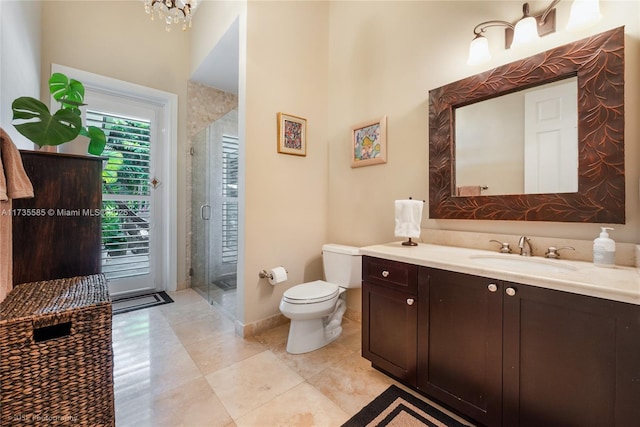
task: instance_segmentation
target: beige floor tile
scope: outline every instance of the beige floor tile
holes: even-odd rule
[[[237,427],[303,427],[307,426],[324,427],[336,427],[341,425],[350,418],[349,415],[319,391],[307,383],[302,383],[297,386],[273,399],[266,404],[254,410],[236,421]]]
[[[300,354],[291,354],[286,352],[286,342],[280,344],[271,348],[271,351],[288,366],[301,376],[306,379],[310,378],[344,359],[355,352],[336,341],[335,341],[326,346],[311,352]]]
[[[370,362],[362,358],[359,353],[352,353],[350,356],[326,369],[308,380],[309,383],[318,389],[351,416],[357,412],[386,389],[394,381],[371,367]]]
[[[154,401],[154,420],[156,426],[177,427],[223,427],[234,421],[204,378],[200,378],[185,384],[159,396]]]
[[[203,375],[207,375],[257,354],[265,351],[265,347],[254,339],[250,338],[244,339],[236,335],[235,332],[231,331],[215,335],[192,343],[186,346],[188,352],[200,370]]]
[[[284,324],[257,334],[254,338],[259,342],[264,345],[269,349],[282,347],[286,342],[288,337],[289,329],[289,323]]]
[[[265,351],[256,355],[206,376],[208,382],[234,420],[261,406],[275,397],[301,383],[305,380],[289,368],[270,351]]]
[[[115,408],[115,418],[117,427],[153,427],[154,423],[153,414],[154,416],[153,397],[149,394],[140,394],[135,397],[124,399],[118,399],[119,395],[116,391]]]
[[[224,315],[218,312],[212,311],[205,315],[189,321],[174,323],[171,326],[176,335],[185,346],[195,343],[202,340],[208,340],[217,339],[218,336],[224,333],[234,332],[234,322]]]
[[[200,371],[185,349],[179,344],[169,351],[160,352],[146,351],[139,351],[127,358],[123,357],[114,349],[114,389],[116,397],[116,402],[136,397],[142,394],[156,396],[202,376]]]
[[[175,303],[165,304],[158,307],[163,314],[167,321],[171,324],[194,321],[202,317],[218,312],[213,309],[209,303],[194,291],[190,290],[187,290],[169,294],[174,299]]]
[[[344,318],[342,323],[343,331],[342,335],[337,340],[340,344],[355,351],[360,351],[362,346],[361,339],[361,324],[357,322]]]

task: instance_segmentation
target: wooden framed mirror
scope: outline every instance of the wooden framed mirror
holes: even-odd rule
[[[625,223],[624,142],[624,27],[615,29],[535,55],[429,91],[429,216],[433,219],[468,219],[545,221],[599,223]],[[519,91],[569,78],[577,76],[578,192],[555,193],[457,196],[455,153],[456,109]],[[495,168],[490,172],[501,175],[501,168]]]

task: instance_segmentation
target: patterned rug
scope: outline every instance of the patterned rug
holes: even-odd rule
[[[433,427],[468,427],[434,407],[392,384],[387,390],[377,397],[341,427],[371,427],[375,426],[406,427],[432,426]]]
[[[140,309],[152,307],[173,302],[173,300],[163,291],[132,297],[117,298],[112,301],[112,311],[113,315],[124,313]]]

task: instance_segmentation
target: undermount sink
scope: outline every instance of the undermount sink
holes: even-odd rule
[[[499,268],[505,270],[516,270],[522,272],[564,272],[575,271],[578,269],[575,266],[555,260],[549,260],[544,258],[534,257],[527,257],[516,255],[486,254],[488,255],[473,255],[469,258],[474,262],[489,267]]]

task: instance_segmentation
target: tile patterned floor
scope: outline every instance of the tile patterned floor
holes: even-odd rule
[[[196,291],[186,290],[170,293],[174,303],[118,315],[113,318],[113,335],[116,423],[117,427],[134,426],[169,426],[174,427],[241,426],[339,426],[389,386],[397,383],[371,367],[369,362],[360,356],[360,323],[345,319],[343,336],[324,348],[304,355],[292,355],[285,352],[288,324],[267,331],[258,336],[244,339],[235,335],[233,322],[218,309],[209,305]]]

